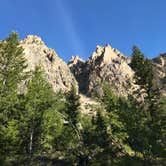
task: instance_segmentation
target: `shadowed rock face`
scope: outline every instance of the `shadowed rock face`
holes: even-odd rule
[[[56,53],[53,49],[47,47],[41,39],[41,38],[37,36],[29,35],[24,40],[20,41],[20,45],[24,48],[24,55],[27,61],[28,65],[27,71],[28,70],[34,70],[36,65],[37,67],[39,64],[44,72],[46,80],[52,85],[55,92],[62,91],[66,91],[70,90],[71,86],[73,85],[77,87],[78,87],[77,82],[74,77],[67,65]]]
[[[74,75],[79,85],[79,90],[80,92],[85,94],[87,91],[88,86],[89,74],[89,69],[87,63],[77,56],[76,57],[72,57],[69,62],[68,65],[71,70],[71,71]]]
[[[136,87],[133,82],[133,77],[134,73],[128,64],[129,64],[130,60],[130,59],[125,56],[117,50],[108,45],[104,46],[106,47],[97,46],[96,50],[94,51],[92,55],[88,60],[84,61],[77,57],[72,57],[68,64],[72,72],[75,76],[79,84],[79,88],[81,92],[88,95],[92,95],[93,93],[102,94],[103,92],[103,87],[105,83],[108,83],[112,89],[113,90],[119,95],[123,95],[126,96],[126,95],[131,93]]]

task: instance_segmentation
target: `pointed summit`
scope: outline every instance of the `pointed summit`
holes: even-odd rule
[[[35,69],[35,67],[40,65],[44,73],[44,75],[46,79],[52,86],[55,92],[64,91],[69,91],[73,85],[77,88],[77,83],[73,75],[67,65],[57,54],[53,49],[47,47],[44,43],[40,37],[33,35],[28,35],[25,39],[20,42],[20,47],[21,45],[24,49],[24,56],[27,61],[28,66],[27,70],[30,71]]]
[[[69,68],[73,68],[72,67],[81,63],[82,63],[86,62],[78,56],[72,56],[69,61],[68,64]]]
[[[94,51],[89,59],[94,60],[95,60],[100,56],[101,56],[104,51],[104,47],[97,45],[96,48],[96,50]]]
[[[102,66],[106,64],[111,64],[115,62],[119,62],[119,64],[121,60],[122,62],[122,59],[127,60],[128,58],[121,53],[121,52],[116,49],[112,48],[109,44],[106,44],[104,47],[102,46],[97,45],[96,48],[96,49],[91,56],[88,61],[90,61],[95,62],[95,61],[99,64],[100,62],[100,66]]]
[[[31,44],[44,45],[45,44],[39,36],[35,35],[28,35],[28,37],[27,35],[25,39],[20,42],[26,44]]]
[[[106,63],[111,63],[113,59],[114,60],[117,60],[118,58],[116,51],[115,53],[115,49],[113,49],[108,43],[104,48],[103,58],[103,62]]]
[[[73,63],[77,63],[79,61],[84,62],[84,60],[77,55],[78,56],[71,56],[70,61],[69,59],[69,63],[72,62]]]
[[[124,95],[130,94],[132,90],[128,89],[128,83],[132,84],[133,72],[129,65],[128,64],[128,58],[121,53],[121,52],[116,49],[112,48],[109,44],[104,45],[106,46],[101,46],[97,45],[95,50],[88,60],[83,63],[78,63],[78,60],[73,59],[73,64],[72,66],[72,61],[69,66],[71,70],[79,84],[79,88],[81,92],[87,95],[92,95],[93,93],[102,94],[103,92],[103,87],[105,83],[109,84],[112,90],[116,91],[117,94],[126,96]]]

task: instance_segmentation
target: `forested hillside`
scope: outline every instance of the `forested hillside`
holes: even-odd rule
[[[111,88],[107,81],[102,82],[102,95],[97,95],[101,91],[97,91],[90,96],[100,104],[92,106],[93,114],[84,114],[81,110],[80,96],[76,86],[70,84],[70,90],[61,91],[57,91],[55,82],[50,82],[45,76],[45,69],[40,64],[35,66],[33,70],[29,70],[28,63],[24,55],[24,48],[20,44],[17,33],[12,33],[4,40],[0,42],[0,165],[5,166],[72,166],[76,165],[81,166],[147,166],[166,166],[166,98],[161,93],[160,87],[155,84],[156,73],[154,63],[143,55],[138,47],[134,46],[131,61],[127,62],[133,71],[133,79],[135,83],[139,88],[134,89],[132,92],[125,95],[116,94],[116,90]],[[118,58],[118,67],[123,63]],[[65,76],[57,75],[66,80]],[[115,80],[110,83],[117,84]],[[66,88],[69,83],[64,83]],[[70,72],[73,82],[74,82],[73,76]],[[126,89],[122,88],[124,94]]]

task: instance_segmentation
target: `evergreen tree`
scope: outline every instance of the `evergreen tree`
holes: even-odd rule
[[[94,120],[92,122],[95,126],[96,142],[97,145],[104,149],[105,148],[109,145],[109,140],[108,142],[109,136],[107,132],[107,125],[103,117],[100,112],[101,111],[98,111],[96,116]]]
[[[142,86],[140,87],[145,89],[148,95],[150,95],[151,91],[150,93],[151,89],[152,91],[153,81],[154,74],[153,69],[153,65],[151,60],[145,58],[143,54],[141,52],[138,47],[134,46],[133,49],[132,57],[130,65],[131,67],[135,72],[135,76],[136,84],[141,85],[139,86]]]
[[[144,103],[142,100],[142,107],[139,108],[138,111],[134,112],[135,115],[140,123],[135,125],[135,131],[141,131],[137,133],[143,133],[143,136],[142,134],[138,135],[133,135],[131,136],[132,140],[136,141],[139,138],[140,143],[136,144],[141,146],[138,147],[141,148],[136,150],[139,151],[144,155],[145,159],[149,162],[153,159],[154,160],[156,156],[158,157],[162,157],[161,153],[164,153],[164,147],[163,149],[165,134],[165,124],[163,118],[164,120],[165,115],[163,110],[164,106],[162,103],[163,99],[160,101],[161,96],[158,88],[154,88],[153,84],[154,78],[154,67],[152,61],[148,59],[145,59],[143,55],[140,51],[133,51],[133,55],[131,63],[131,67],[135,72],[136,83],[140,85],[145,91],[146,94],[144,98]],[[134,50],[138,50],[139,49],[134,48]],[[136,119],[133,120],[136,121]]]
[[[0,43],[0,104],[1,114],[4,114],[6,120],[14,113],[13,109],[12,109],[17,101],[17,98],[18,86],[21,82],[21,81],[25,79],[25,77],[26,73],[23,73],[23,71],[26,67],[25,60],[23,57],[23,50],[19,45],[18,35],[17,34],[13,32],[8,38]]]
[[[111,155],[109,151],[110,142],[110,138],[109,134],[107,130],[107,124],[106,120],[100,111],[101,110],[98,110],[96,116],[93,116],[91,120],[91,123],[86,124],[84,129],[82,133],[83,139],[83,147],[85,148],[84,153],[84,158],[86,159],[86,163],[90,164],[91,165],[103,165],[107,163],[108,164],[110,160]]]
[[[117,110],[118,106],[118,97],[114,95],[110,88],[108,84],[107,83],[104,87],[104,94],[102,98],[102,102],[103,102],[106,108],[106,111],[109,112],[116,110]]]
[[[43,150],[52,156],[57,157],[62,157],[71,165],[78,163],[79,158],[81,153],[80,150],[81,145],[82,147],[82,138],[81,133],[78,126],[79,118],[79,108],[80,104],[79,100],[79,96],[76,92],[76,88],[72,87],[70,91],[66,93],[65,94],[65,99],[64,97],[57,99],[59,100],[55,102],[53,109],[52,108],[45,112],[43,118],[44,116],[43,127],[44,131],[42,135],[43,143]],[[50,117],[53,116],[54,114],[54,117]]]
[[[162,97],[159,101],[159,102],[153,115],[153,120],[151,124],[150,124],[152,129],[151,138],[152,150],[152,154],[153,152],[154,157],[158,157],[165,158],[166,151],[165,146],[166,148],[166,120],[165,122],[166,116],[166,98],[164,97]]]
[[[65,136],[66,134],[70,137],[68,138],[72,148],[70,149],[71,153],[73,156],[73,162],[78,162],[77,159],[78,157],[79,159],[80,154],[79,150],[82,144],[82,137],[80,131],[78,127],[79,118],[80,112],[79,114],[80,108],[79,110],[80,104],[80,98],[76,91],[76,88],[73,86],[72,86],[70,91],[68,93],[67,91],[66,98],[65,111],[66,119],[68,124],[65,128]]]
[[[93,120],[92,123],[94,126],[94,138],[93,142],[95,149],[94,154],[94,161],[91,162],[94,163],[95,161],[96,165],[98,163],[105,165],[105,164],[109,164],[111,161],[111,151],[110,144],[111,146],[110,136],[107,129],[108,127],[108,126],[105,120],[103,115],[98,111],[96,116]]]
[[[30,158],[33,154],[37,154],[40,152],[41,146],[41,140],[43,129],[42,130],[42,125],[44,122],[44,114],[54,106],[54,102],[55,97],[51,86],[44,80],[42,71],[38,66],[33,73],[32,77],[29,81],[28,85],[27,86],[27,91],[24,98],[24,102],[25,106],[24,110],[21,114],[21,120],[22,122],[20,126],[20,135],[22,139],[22,149],[25,149],[24,153],[30,156]]]
[[[143,69],[144,71],[143,65],[144,67],[144,60],[145,60],[144,56],[141,52],[139,48],[137,46],[133,46],[132,58],[131,61],[130,65],[133,70],[135,71],[136,83],[140,85],[144,84],[143,83],[143,81],[142,78],[143,80],[142,73],[144,72]]]
[[[1,42],[0,45],[0,80],[1,100],[5,97],[9,95],[8,99],[10,100],[13,99],[12,95],[17,94],[18,86],[18,85],[21,81],[25,79],[25,77],[26,73],[22,71],[27,67],[25,60],[23,56],[23,48],[19,46],[19,43],[18,36],[14,31],[6,40]],[[5,99],[7,103],[8,100]]]
[[[19,112],[16,108],[19,102],[18,99],[18,87],[25,78],[27,74],[27,73],[23,72],[27,65],[26,66],[25,60],[23,56],[23,49],[19,45],[18,35],[14,32],[13,31],[5,40],[0,42],[0,144],[1,148],[0,151],[0,158],[4,156],[5,156],[5,158],[12,156],[18,153],[18,147],[20,143],[20,141],[18,138],[19,130],[18,132],[19,116]]]
[[[76,127],[77,123],[78,123],[79,109],[80,103],[79,99],[79,95],[76,94],[76,89],[73,85],[71,89],[66,95],[66,104],[65,108],[66,106],[65,112],[67,116],[67,119],[69,122],[70,123]]]
[[[121,98],[115,95],[107,85],[106,85],[104,89],[104,93],[103,100],[105,108],[108,114],[109,120],[110,132],[113,137],[119,144],[123,145],[123,143],[127,137],[127,133],[125,129],[124,120],[124,118],[123,113],[126,108],[126,100],[124,100],[121,96]]]
[[[62,98],[61,94],[56,94],[55,98],[55,102],[52,108],[50,108],[46,111],[45,111],[43,115],[42,132],[41,147],[42,147],[41,151],[45,153],[45,155],[49,156],[50,157],[54,156],[54,158],[57,157],[57,158],[62,156],[58,156],[57,152],[61,150],[61,154],[59,155],[62,155],[64,150],[63,143],[61,144],[62,143],[65,138],[62,141],[62,137],[60,137],[64,134],[63,132],[65,127],[64,124],[65,119],[63,115],[61,112],[65,107],[64,108],[65,103]]]

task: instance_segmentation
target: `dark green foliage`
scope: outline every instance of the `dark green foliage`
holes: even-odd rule
[[[80,104],[79,99],[79,95],[76,94],[76,89],[73,85],[70,92],[69,90],[69,92],[66,95],[66,104],[65,108],[66,107],[65,111],[67,116],[67,120],[73,124],[75,126],[76,126],[78,122],[79,108]]]
[[[153,120],[151,124],[150,125],[152,129],[151,137],[154,138],[151,140],[152,146],[152,152],[154,155],[154,156],[158,157],[160,156],[165,157],[166,151],[165,147],[166,147],[166,116],[166,98],[162,97],[164,98],[161,98],[153,115]]]
[[[44,122],[44,116],[45,112],[53,108],[54,102],[54,95],[53,91],[51,87],[44,79],[41,72],[40,68],[37,67],[33,73],[32,77],[29,82],[27,86],[27,91],[24,98],[24,105],[24,109],[26,110],[22,111],[21,117],[23,122],[20,127],[21,133],[21,137],[26,138],[22,143],[22,148],[26,149],[25,153],[30,154],[37,153],[40,148],[40,143],[42,131],[42,125]]]
[[[14,116],[14,106],[17,101],[17,98],[18,84],[22,83],[20,82],[25,79],[25,74],[27,73],[23,73],[23,71],[26,67],[25,63],[25,59],[23,57],[23,50],[19,45],[18,35],[16,33],[12,33],[6,40],[1,42],[0,45],[0,110],[2,116],[0,116],[1,117],[3,117],[2,113],[3,114],[5,114],[4,120],[6,120],[10,117],[8,116]]]
[[[127,137],[127,134],[125,128],[125,124],[123,120],[124,116],[123,113],[126,112],[127,106],[128,106],[125,99],[119,97],[114,95],[114,94],[108,86],[106,84],[103,99],[103,103],[104,101],[105,108],[108,113],[110,129],[110,131],[113,137],[118,141],[122,143]]]
[[[143,68],[142,68],[144,64],[144,56],[136,45],[135,47],[134,45],[133,50],[131,64],[130,63],[131,68],[135,71],[135,75],[136,75],[138,80],[137,81],[138,84],[142,84],[142,80],[139,80],[142,78],[142,74]]]
[[[136,124],[134,130],[141,134],[138,135],[130,135],[133,141],[139,140],[134,144],[134,143],[131,144],[136,145],[140,145],[135,150],[142,153],[145,159],[147,160],[151,160],[156,158],[157,157],[162,157],[165,152],[164,148],[165,140],[164,142],[166,132],[164,120],[165,118],[165,111],[162,109],[165,107],[163,103],[164,99],[160,99],[161,97],[159,92],[159,88],[154,88],[153,83],[154,76],[153,65],[151,61],[152,60],[145,59],[137,47],[133,47],[133,55],[131,63],[131,66],[135,72],[136,83],[140,85],[145,91],[146,95],[144,98],[144,102],[142,102],[142,107],[138,108],[140,107],[135,108],[136,112],[134,112],[135,117],[132,122],[136,121],[136,116],[138,120]],[[141,95],[138,93],[137,91],[137,95]],[[132,129],[130,133],[131,134],[132,133]]]
[[[117,110],[118,106],[118,97],[114,95],[109,86],[109,85],[106,84],[104,87],[104,92],[103,99],[102,99],[106,107],[106,111],[110,112],[116,110]]]
[[[24,79],[25,73],[23,73],[23,69],[27,68],[26,67],[25,59],[23,57],[23,50],[19,45],[18,35],[17,34],[13,32],[6,40],[1,42],[0,45],[0,81],[1,95],[5,96],[12,92],[11,91],[15,92],[17,91],[18,83]]]
[[[8,153],[9,158],[12,154],[14,154],[18,153],[19,148],[20,140],[18,137],[19,133],[19,119],[18,117],[20,113],[17,109],[17,105],[19,104],[18,93],[17,95],[18,90],[18,86],[25,78],[27,74],[22,72],[26,67],[25,60],[23,57],[23,50],[19,45],[18,35],[17,34],[13,32],[7,39],[1,42],[0,43],[0,147],[1,145],[0,154],[0,158],[6,159]]]
[[[91,122],[87,125],[82,133],[83,138],[84,156],[86,158],[86,162],[92,165],[95,164],[109,163],[111,155],[110,157],[109,153],[110,149],[109,150],[110,144],[110,137],[107,129],[107,125],[106,121],[100,111],[98,111],[96,116],[92,118]],[[105,161],[101,161],[104,160],[105,158]]]
[[[152,88],[153,78],[154,73],[153,72],[153,65],[151,61],[152,60],[146,59],[137,46],[134,46],[133,49],[132,57],[130,65],[133,70],[135,71],[135,75],[136,83],[146,89],[148,92],[148,94],[151,88]]]
[[[84,130],[83,134],[84,148],[85,146],[87,150],[85,155],[89,156],[89,163],[91,163],[91,165],[113,165],[118,157],[122,155],[128,155],[126,151],[125,142],[125,140],[126,142],[128,137],[127,133],[125,129],[124,117],[123,117],[121,112],[120,111],[120,106],[121,108],[123,107],[118,104],[120,103],[120,99],[111,92],[110,87],[109,89],[107,85],[105,88],[105,92],[102,100],[105,108],[106,108],[106,111],[102,110],[97,111],[97,115],[94,117],[92,119],[91,125],[90,125]],[[126,108],[125,103],[123,106]]]
[[[62,109],[63,107],[59,106],[62,105],[57,101],[55,105],[57,106],[52,108],[51,108],[44,112],[43,117],[43,121],[41,125],[42,131],[41,136],[41,140],[40,144],[42,145],[41,147],[41,151],[46,153],[51,156],[53,156],[51,155],[57,152],[55,151],[61,150],[61,145],[60,143],[61,139],[58,139],[61,137],[63,130],[64,126],[63,125],[63,119],[59,113],[58,111]]]
[[[96,140],[96,144],[100,146],[102,148],[104,148],[108,146],[110,144],[108,143],[109,141],[108,142],[109,137],[107,131],[107,125],[102,116],[100,112],[97,112],[96,118],[93,120],[93,123],[95,126]]]
[[[132,149],[137,153],[137,152],[141,153],[145,155],[148,153],[149,153],[150,148],[149,139],[149,135],[150,129],[148,125],[149,120],[146,114],[142,108],[134,104],[137,103],[132,101],[131,100],[130,106],[127,111],[126,115],[123,116],[125,116],[125,120],[128,136],[129,136],[127,141]]]

